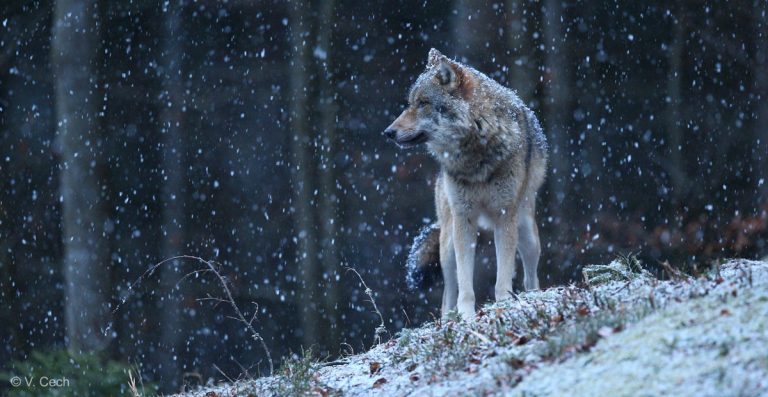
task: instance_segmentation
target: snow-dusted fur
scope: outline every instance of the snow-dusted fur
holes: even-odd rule
[[[434,185],[440,238],[429,238],[415,243],[408,269],[418,278],[418,270],[433,263],[426,253],[438,252],[444,283],[442,310],[443,317],[455,308],[466,319],[474,318],[475,308],[473,273],[478,227],[493,230],[496,253],[496,277],[495,294],[497,300],[511,296],[515,269],[515,253],[520,252],[524,270],[524,286],[526,290],[539,288],[537,269],[540,255],[540,243],[535,218],[535,204],[537,192],[544,180],[547,164],[547,147],[546,140],[534,113],[510,90],[475,69],[449,59],[433,48],[429,53],[427,67],[410,89],[408,107],[384,132],[401,147],[412,147],[423,143],[440,165],[441,171]]]
[[[430,288],[440,276],[439,249],[439,227],[437,223],[433,223],[423,227],[413,242],[406,263],[406,279],[407,285],[411,290],[424,289]]]

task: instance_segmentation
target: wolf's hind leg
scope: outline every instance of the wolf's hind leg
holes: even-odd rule
[[[539,281],[537,273],[538,264],[540,257],[541,249],[538,230],[535,220],[535,197],[529,198],[522,202],[518,216],[519,245],[518,250],[522,259],[524,270],[524,286],[526,290],[533,290],[539,288]]]
[[[452,238],[452,225],[448,222],[444,222],[440,230],[440,260],[444,283],[444,288],[442,301],[441,314],[444,319],[449,312],[455,309],[457,304],[458,287],[456,258]]]

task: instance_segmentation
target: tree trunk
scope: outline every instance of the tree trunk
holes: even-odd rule
[[[582,162],[580,169],[584,176],[580,183],[587,191],[578,195],[581,200],[580,206],[588,209],[592,218],[599,217],[600,209],[608,196],[605,192],[605,176],[610,172],[603,167],[605,137],[597,125],[592,125],[592,129],[585,129],[585,136],[576,161]],[[602,84],[597,60],[590,51],[589,56],[581,61],[583,71],[581,94],[575,96],[574,104],[582,109],[585,115],[596,115],[601,113],[602,106],[594,99],[599,96]],[[592,31],[591,27],[598,26],[597,16],[599,4],[588,3],[580,7],[580,13],[584,16],[588,31]],[[573,57],[576,62],[577,57]],[[592,120],[587,123],[592,124]]]
[[[667,113],[666,118],[669,155],[667,162],[663,163],[672,183],[672,203],[676,207],[684,200],[688,192],[685,161],[682,152],[683,139],[684,131],[682,127],[681,99],[682,85],[683,58],[685,50],[685,43],[686,21],[683,10],[679,7],[679,9],[675,16],[672,41],[670,45],[668,55],[667,94]]]
[[[318,233],[315,215],[317,203],[314,193],[316,180],[315,175],[316,167],[314,159],[313,134],[310,127],[310,94],[313,90],[311,77],[312,69],[311,51],[313,24],[311,5],[304,2],[292,2],[290,6],[291,26],[291,40],[293,55],[290,76],[290,126],[291,130],[290,143],[292,159],[291,176],[293,195],[292,201],[295,238],[297,243],[296,258],[300,292],[299,301],[303,342],[304,347],[310,347],[322,340],[318,300],[321,298],[319,287],[322,277],[319,264]]]
[[[337,150],[335,93],[332,83],[332,32],[335,1],[318,2],[295,2],[291,4],[293,61],[290,74],[291,96],[291,144],[292,160],[291,175],[293,190],[293,215],[297,244],[297,260],[301,294],[299,304],[302,314],[303,346],[317,345],[325,353],[330,353],[327,349],[338,341],[338,289],[335,284],[340,262],[336,241],[338,209],[337,204],[335,159]]]
[[[536,71],[537,65],[535,54],[535,45],[532,35],[535,28],[531,7],[526,6],[528,2],[524,0],[507,0],[505,7],[507,18],[507,41],[511,50],[508,63],[510,79],[510,87],[515,89],[522,101],[532,108],[536,108],[535,94],[538,80]]]
[[[544,106],[543,106],[550,145],[550,176],[548,180],[550,202],[549,207],[556,224],[562,219],[563,203],[569,187],[570,160],[567,129],[570,111],[570,80],[567,67],[569,60],[562,23],[563,11],[561,0],[545,0],[543,17],[544,27],[543,38],[545,49],[545,62],[546,84]]]
[[[62,160],[60,177],[63,223],[66,334],[70,351],[102,351],[110,341],[106,331],[110,317],[108,306],[110,293],[109,277],[110,257],[104,226],[108,218],[103,197],[102,175],[105,171],[102,156],[103,145],[98,118],[99,104],[97,69],[100,25],[96,0],[57,0],[53,22],[51,56],[55,79],[56,118],[58,127],[57,141]]]
[[[163,75],[160,116],[161,123],[163,167],[162,193],[163,203],[163,227],[162,260],[183,254],[183,248],[185,240],[185,215],[186,153],[184,100],[183,65],[184,44],[186,39],[182,15],[185,0],[172,0],[165,5],[161,62],[163,69]],[[182,276],[180,260],[167,263],[160,271],[161,277],[161,302],[160,306],[162,322],[160,341],[159,359],[161,377],[168,392],[178,389],[181,374],[178,356],[181,345],[180,341],[182,327],[180,302],[184,296],[177,286]]]
[[[321,206],[318,219],[323,223],[321,228],[323,283],[325,287],[324,315],[328,323],[327,341],[338,341],[339,335],[338,321],[339,287],[335,280],[339,272],[339,265],[340,259],[336,240],[338,211],[337,203],[338,199],[336,184],[336,171],[337,139],[335,130],[337,113],[333,83],[332,43],[333,33],[332,29],[334,17],[335,0],[328,0],[322,3],[319,20],[323,22],[318,27],[318,39],[317,48],[324,50],[325,58],[319,56],[319,68],[318,73],[323,75],[320,79],[319,100],[320,121],[322,141],[320,159],[320,178]]]
[[[756,91],[759,96],[756,113],[757,119],[754,124],[756,129],[755,136],[759,143],[755,148],[755,162],[757,169],[756,175],[758,183],[762,179],[762,184],[758,187],[759,191],[758,202],[763,205],[768,205],[768,4],[764,1],[755,1],[755,13],[756,27],[755,32],[756,52],[755,69],[754,67]]]

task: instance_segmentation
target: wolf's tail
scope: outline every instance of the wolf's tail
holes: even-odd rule
[[[432,286],[436,281],[442,277],[439,258],[440,232],[438,223],[434,223],[423,227],[418,235],[414,240],[408,255],[406,266],[407,270],[406,280],[408,286],[411,290],[422,289],[426,289]]]

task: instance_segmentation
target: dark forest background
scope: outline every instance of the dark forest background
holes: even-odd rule
[[[62,346],[74,351],[97,351],[115,359],[141,364],[143,375],[169,391],[198,379],[232,377],[268,373],[264,352],[226,305],[198,299],[222,294],[218,281],[209,274],[185,275],[202,267],[193,260],[170,261],[129,289],[150,266],[178,254],[218,261],[239,306],[250,315],[258,304],[257,327],[276,360],[309,347],[321,358],[369,348],[379,319],[371,310],[364,288],[347,267],[356,268],[373,291],[389,334],[433,319],[439,311],[439,292],[409,292],[404,285],[404,259],[415,232],[434,217],[432,183],[438,168],[423,150],[406,152],[385,141],[381,132],[403,108],[408,87],[424,68],[430,47],[471,65],[517,91],[541,119],[551,146],[549,178],[540,196],[538,220],[544,249],[539,276],[544,287],[578,281],[584,264],[610,261],[620,254],[637,253],[647,267],[657,270],[660,260],[691,270],[725,257],[764,257],[768,252],[768,19],[766,1],[431,1],[420,2],[185,0],[124,2],[100,0],[4,1],[0,8],[0,348],[0,365]],[[483,243],[480,269],[494,267],[493,250]],[[490,296],[491,278],[477,279],[476,286]]]

